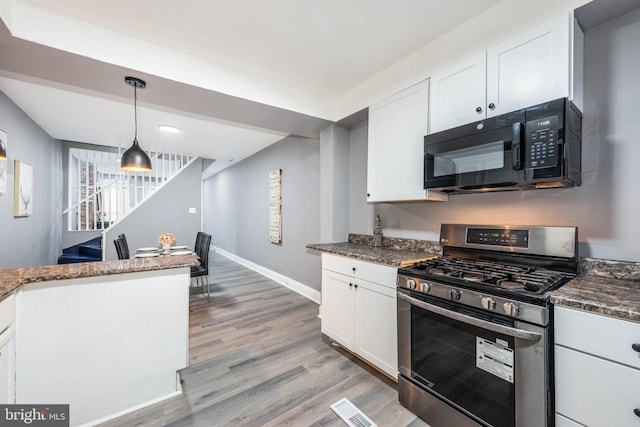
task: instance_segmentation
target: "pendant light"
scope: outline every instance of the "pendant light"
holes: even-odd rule
[[[146,85],[145,81],[134,77],[125,77],[125,83],[133,87],[134,89],[134,108],[135,130],[134,140],[132,146],[125,151],[122,155],[120,168],[127,171],[140,172],[147,172],[152,170],[151,161],[148,155],[140,148],[137,138],[137,88],[144,89]]]
[[[0,138],[0,160],[6,160],[7,156],[7,147],[4,140]]]

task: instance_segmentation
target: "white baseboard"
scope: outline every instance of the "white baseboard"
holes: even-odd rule
[[[88,422],[84,424],[80,425],[80,427],[93,427],[111,420],[146,407],[165,400],[181,394],[182,392],[182,385],[181,385],[179,373],[176,372],[176,384],[177,388],[176,391],[170,393],[140,404],[115,413],[111,414],[99,419]]]
[[[212,250],[246,267],[259,273],[284,286],[292,290],[309,299],[317,304],[321,304],[321,293],[302,283],[269,269],[254,263],[238,256],[218,247],[212,246]]]

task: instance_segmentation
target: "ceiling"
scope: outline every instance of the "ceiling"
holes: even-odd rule
[[[131,75],[147,80],[147,89],[139,91],[139,140],[144,149],[182,153],[215,159],[215,172],[242,159],[290,134],[316,138],[323,127],[342,118],[332,116],[334,100],[500,0],[402,0],[394,3],[386,0],[325,0],[317,3],[294,0],[193,0],[187,3],[168,0],[111,0],[107,2],[88,2],[84,0],[0,0],[0,14],[5,24],[0,26],[0,89],[54,138],[112,146],[129,146],[133,136],[133,89],[123,83],[124,76]],[[157,124],[171,124],[183,129],[179,135],[160,134]]]
[[[111,0],[107,2],[88,2],[84,0],[26,0],[30,4],[132,37],[163,46],[269,80],[328,97],[335,97],[413,52],[459,23],[472,17],[498,1],[494,0],[405,0],[390,2],[386,0],[325,0],[317,2],[294,0],[193,0],[185,3],[172,0]]]

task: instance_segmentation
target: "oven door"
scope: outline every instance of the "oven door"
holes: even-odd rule
[[[520,329],[514,320],[434,298],[415,292],[398,289],[398,322],[399,368],[401,379],[405,378],[423,394],[435,396],[429,403],[418,405],[420,412],[428,405],[426,412],[419,413],[410,406],[406,405],[428,422],[435,423],[443,420],[442,411],[454,408],[473,421],[468,424],[500,427],[527,426],[546,426],[550,416],[548,394],[548,373],[546,368],[544,328],[534,327],[530,330]],[[432,400],[439,400],[443,408],[438,409]],[[405,385],[400,385],[402,403]],[[443,418],[451,421],[450,413]],[[430,419],[429,411],[436,415]],[[455,425],[468,425],[457,421]]]
[[[453,191],[459,190],[468,191],[513,187],[525,181],[524,160],[524,111],[519,114],[511,114],[503,120],[480,122],[425,136],[425,188]],[[482,126],[482,130],[477,130],[477,126]]]

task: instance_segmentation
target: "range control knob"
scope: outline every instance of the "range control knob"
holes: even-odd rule
[[[416,285],[416,281],[412,279],[408,279],[406,283],[407,287],[408,288],[413,290],[416,289],[417,283]]]
[[[430,289],[431,289],[431,285],[429,283],[425,282],[421,282],[421,291],[424,293],[429,293]]]
[[[490,297],[483,297],[481,301],[482,305],[483,308],[491,311],[495,309],[496,305],[496,303],[494,299]]]
[[[506,302],[508,303],[503,304],[503,308],[506,315],[513,317],[517,316],[519,312],[519,307],[515,304],[510,302]]]
[[[453,301],[458,300],[461,298],[461,291],[460,291],[456,289],[453,289],[448,291],[449,297],[449,299]]]

